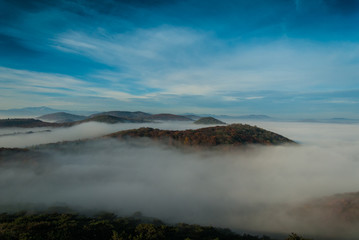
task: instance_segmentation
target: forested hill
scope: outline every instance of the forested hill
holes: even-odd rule
[[[160,140],[171,145],[181,144],[189,146],[207,146],[230,145],[263,144],[261,145],[276,145],[290,143],[295,143],[295,142],[285,137],[261,128],[244,124],[231,124],[233,125],[211,127],[192,130],[177,131],[163,130],[151,128],[142,128],[117,132],[106,136],[107,137],[117,138],[138,137],[145,137],[157,140]]]
[[[191,224],[180,223],[173,225],[168,225],[157,219],[139,216],[134,215],[130,217],[118,217],[114,214],[110,213],[102,213],[91,217],[80,215],[76,213],[61,213],[55,212],[51,213],[28,213],[24,211],[15,214],[0,213],[0,240],[19,240],[17,239],[29,240],[122,240],[126,239],[131,240],[163,240],[167,239],[176,240],[211,240],[215,239],[228,240],[275,240],[267,236],[260,236],[244,234],[237,234],[228,229],[216,228],[211,226],[189,225]],[[309,240],[295,234],[291,234],[286,240]]]

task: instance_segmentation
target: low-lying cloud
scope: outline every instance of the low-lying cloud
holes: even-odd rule
[[[2,191],[0,201],[1,205],[34,203],[50,206],[64,204],[72,208],[113,211],[121,215],[127,215],[139,211],[148,216],[156,217],[169,222],[184,222],[229,227],[235,230],[242,230],[262,232],[296,232],[316,237],[321,236],[349,237],[359,233],[357,224],[347,224],[339,222],[306,221],[290,214],[288,209],[311,199],[341,193],[358,191],[359,145],[358,137],[359,125],[291,123],[257,123],[256,124],[301,142],[300,146],[248,147],[240,150],[227,152],[211,151],[193,152],[172,148],[144,139],[133,141],[123,141],[104,139],[77,145],[70,143],[60,148],[45,148],[41,150],[48,157],[36,164],[0,164],[0,187]],[[89,124],[73,128],[72,133],[77,136],[89,137],[102,134],[113,129],[114,125],[94,125]],[[176,125],[166,124],[157,126],[161,128],[187,128],[191,125]],[[94,126],[103,128],[89,135]],[[52,133],[60,133],[66,129],[62,129]]]
[[[0,147],[27,147],[41,144],[52,143],[63,141],[71,141],[75,140],[100,137],[111,133],[123,130],[134,129],[142,127],[149,127],[173,130],[183,130],[193,128],[198,128],[201,126],[186,122],[145,123],[129,123],[109,124],[94,122],[89,122],[71,127],[57,128],[34,128],[30,129],[26,128],[0,128]]]

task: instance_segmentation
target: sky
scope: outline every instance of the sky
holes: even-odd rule
[[[218,1],[180,0],[117,1],[111,0],[60,0],[56,1],[36,0],[0,0],[0,109],[46,106],[58,109],[97,111],[122,110],[152,112],[227,114],[231,115],[262,114],[280,117],[322,118],[335,117],[359,118],[359,0],[224,0]]]

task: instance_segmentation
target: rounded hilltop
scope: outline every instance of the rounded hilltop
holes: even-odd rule
[[[215,118],[211,117],[203,117],[194,122],[194,124],[204,124],[208,125],[215,124],[226,124],[226,123],[219,120]]]
[[[134,129],[121,131],[104,136],[108,137],[120,139],[143,137],[161,141],[170,145],[205,146],[209,147],[222,145],[227,146],[239,146],[251,144],[273,145],[288,144],[295,144],[295,142],[287,138],[280,135],[255,126],[240,124],[230,124],[232,125],[210,127],[187,130],[164,130],[145,127]]]

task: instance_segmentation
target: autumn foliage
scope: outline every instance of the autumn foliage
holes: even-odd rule
[[[129,137],[145,137],[162,141],[170,145],[175,145],[179,144],[189,146],[208,146],[229,145],[233,145],[237,146],[241,145],[252,144],[275,145],[289,143],[294,143],[293,141],[280,135],[274,133],[261,128],[244,124],[231,124],[233,125],[210,127],[193,130],[176,131],[155,129],[153,128],[144,128],[122,131],[108,135],[108,137],[119,138],[121,139]]]

